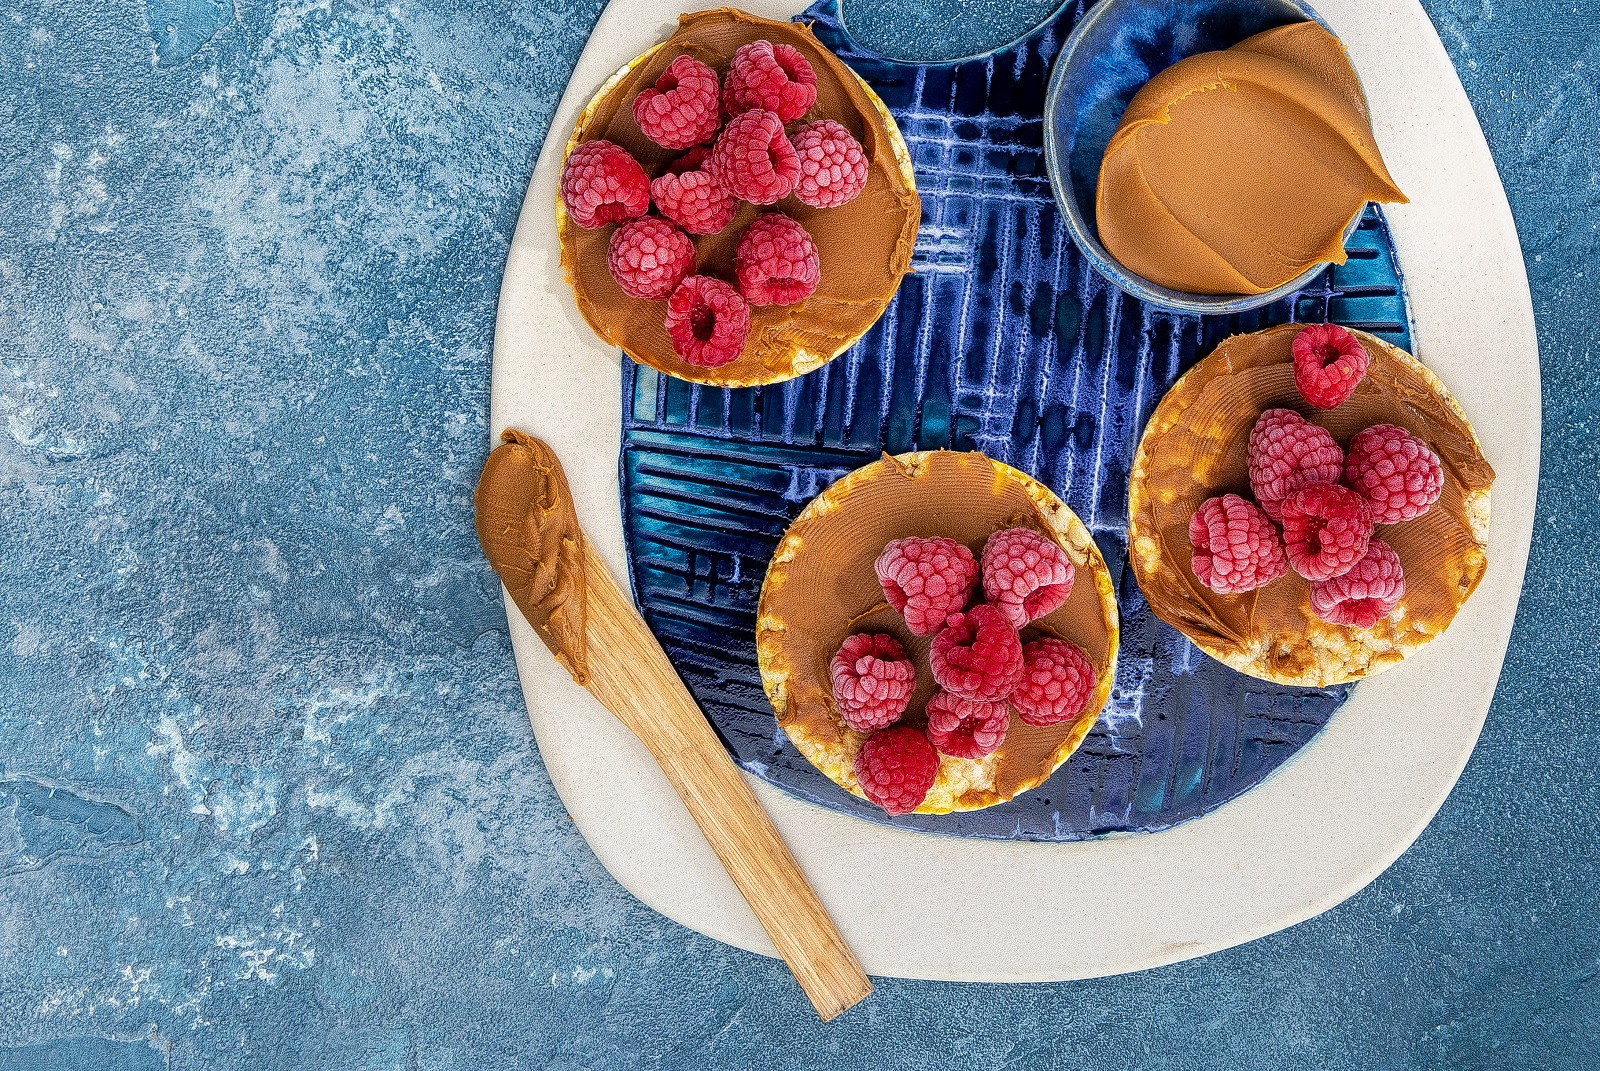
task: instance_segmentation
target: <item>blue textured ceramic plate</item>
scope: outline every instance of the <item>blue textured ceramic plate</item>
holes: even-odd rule
[[[1311,285],[1324,268],[1317,267],[1265,294],[1226,296],[1188,294],[1153,283],[1124,268],[1099,243],[1094,215],[1100,160],[1130,100],[1156,74],[1186,56],[1226,49],[1260,32],[1283,25],[1320,19],[1310,8],[1293,0],[1100,0],[1078,22],[1054,65],[1045,101],[1044,144],[1047,168],[1067,230],[1084,257],[1103,275],[1128,294],[1164,309],[1214,315],[1241,312],[1271,304]],[[1359,216],[1344,233],[1347,243],[1360,221]]]
[[[823,0],[806,12],[820,38],[871,84],[897,118],[912,153],[925,212],[913,267],[881,321],[849,352],[810,375],[772,387],[732,390],[693,386],[625,361],[621,471],[625,531],[635,595],[651,626],[740,764],[795,795],[874,821],[964,836],[1037,840],[1075,840],[1115,831],[1159,830],[1208,811],[1251,788],[1315,735],[1349,691],[1288,689],[1243,676],[1208,658],[1150,612],[1126,564],[1127,474],[1143,423],[1174,379],[1227,335],[1282,322],[1338,320],[1410,348],[1409,318],[1393,246],[1381,213],[1370,208],[1347,243],[1350,259],[1289,297],[1249,313],[1205,318],[1147,308],[1102,279],[1069,239],[1045,175],[1043,115],[1049,67],[1086,5],[1071,2],[1024,38],[989,55],[949,63],[913,64],[871,54],[851,40],[833,0]],[[834,785],[787,743],[763,694],[754,651],[755,607],[766,565],[785,527],[809,499],[842,474],[887,452],[940,448],[977,449],[1034,475],[1060,494],[1091,529],[1119,586],[1123,634],[1116,685],[1100,722],[1074,757],[1038,790],[991,809],[954,815],[890,817]]]

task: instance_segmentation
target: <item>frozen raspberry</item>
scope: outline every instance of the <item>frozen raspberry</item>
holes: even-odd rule
[[[704,146],[697,146],[673,162],[664,173],[652,181],[650,188],[652,197],[662,214],[692,234],[717,234],[730,223],[737,211],[738,199],[728,192],[705,167],[709,152]]]
[[[730,117],[755,109],[775,112],[782,124],[799,120],[816,101],[816,75],[809,63],[797,49],[787,44],[774,45],[766,40],[759,40],[739,47],[733,56],[723,88],[723,108]]]
[[[607,263],[611,276],[627,295],[646,300],[664,300],[693,269],[695,252],[693,244],[686,234],[670,223],[657,217],[648,216],[622,224],[613,233],[609,243]]]
[[[579,227],[590,229],[643,216],[650,206],[650,182],[640,164],[625,148],[608,141],[596,140],[582,143],[570,153],[563,167],[559,189],[570,216]]]
[[[967,612],[952,615],[944,629],[935,636],[930,653],[930,664],[936,684],[960,697],[982,701],[994,701],[1007,698],[1023,674],[1022,646],[1016,630],[996,608],[981,603]]]
[[[888,542],[875,564],[875,571],[890,606],[903,616],[912,632],[924,636],[939,632],[949,617],[964,608],[976,584],[978,565],[968,547],[944,537],[909,537]]]
[[[740,238],[735,252],[735,270],[741,293],[754,306],[787,305],[803,301],[815,291],[820,280],[820,259],[814,240],[801,224],[779,212],[768,212],[755,219]]]
[[[1207,499],[1190,519],[1189,535],[1193,550],[1191,566],[1197,578],[1214,592],[1232,594],[1253,590],[1283,575],[1289,569],[1283,542],[1275,525],[1260,507],[1234,494]]]
[[[993,606],[1017,629],[1058,609],[1070,595],[1074,578],[1074,567],[1058,544],[1044,535],[1027,528],[1012,528],[993,533],[985,544],[981,560],[981,572],[986,601]]]
[[[830,662],[830,677],[835,702],[844,723],[854,731],[869,732],[893,724],[905,710],[915,687],[915,668],[898,641],[890,635],[862,633],[848,637]]]
[[[1332,409],[1348,400],[1367,371],[1371,359],[1357,338],[1346,329],[1333,324],[1321,324],[1305,327],[1295,337],[1292,344],[1292,361],[1296,385],[1304,399],[1318,409]]]
[[[1391,524],[1410,520],[1423,515],[1440,496],[1444,480],[1440,459],[1422,440],[1396,425],[1378,424],[1361,431],[1351,440],[1346,457],[1344,476],[1345,484],[1368,500],[1376,524]]]
[[[866,797],[892,815],[911,813],[921,804],[937,777],[939,765],[938,755],[922,731],[907,725],[898,725],[879,730],[866,738],[857,752],[854,765],[856,777]]]
[[[712,277],[691,275],[681,281],[668,299],[664,325],[678,356],[688,363],[702,367],[716,367],[734,361],[743,349],[750,330],[750,308],[732,285]]]
[[[712,149],[709,164],[714,177],[734,196],[758,205],[771,204],[790,194],[800,174],[800,164],[794,149],[785,136],[782,122],[774,112],[756,109],[736,116],[723,128]]]
[[[1289,565],[1299,574],[1311,581],[1325,580],[1348,572],[1366,552],[1373,528],[1369,507],[1361,496],[1339,485],[1312,484],[1300,489],[1283,502],[1283,533]]]
[[[652,87],[642,90],[634,99],[632,109],[635,120],[643,133],[653,141],[667,149],[684,149],[711,141],[717,133],[721,121],[718,79],[716,73],[704,63],[688,55],[680,55],[669,64]]]
[[[1316,483],[1337,484],[1342,473],[1343,453],[1330,433],[1306,420],[1293,410],[1277,408],[1264,411],[1251,431],[1247,448],[1248,475],[1252,492],[1258,504],[1275,521],[1282,521],[1281,501],[1301,487]]]
[[[1009,699],[1026,725],[1048,726],[1072,719],[1082,712],[1089,701],[1096,684],[1096,669],[1081,649],[1070,642],[1051,637],[1044,637],[1028,643],[1023,649],[1024,671],[1020,682]]]
[[[789,138],[799,159],[800,176],[793,193],[805,205],[821,208],[838,207],[854,199],[864,188],[868,175],[868,160],[860,143],[839,122],[825,119],[802,126]]]
[[[1344,575],[1312,583],[1310,603],[1317,616],[1330,623],[1368,629],[1391,614],[1404,596],[1406,585],[1401,563],[1395,551],[1384,541],[1374,538],[1369,542],[1366,554]]]
[[[1005,701],[981,702],[962,698],[941,689],[929,701],[926,708],[928,737],[937,750],[952,757],[974,759],[993,753],[1003,743],[1009,723],[1009,711]]]

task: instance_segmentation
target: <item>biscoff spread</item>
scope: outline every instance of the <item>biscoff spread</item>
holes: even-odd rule
[[[1103,156],[1096,195],[1097,228],[1102,244],[1120,264],[1151,282],[1188,294],[1262,294],[1290,281],[1318,263],[1344,263],[1343,233],[1368,201],[1405,202],[1379,154],[1361,85],[1340,40],[1314,21],[1268,29],[1228,49],[1189,56],[1158,73],[1131,100]]]

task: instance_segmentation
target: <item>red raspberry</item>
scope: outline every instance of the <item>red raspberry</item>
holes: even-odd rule
[[[702,367],[716,367],[733,361],[742,352],[750,330],[750,308],[732,285],[712,277],[691,275],[681,281],[668,300],[664,325],[678,356],[690,364]]]
[[[669,64],[652,87],[642,90],[634,99],[632,109],[635,120],[643,133],[653,141],[667,149],[684,149],[710,141],[715,137],[721,122],[718,79],[715,71],[704,63],[688,55],[680,55]]]
[[[1096,686],[1096,670],[1081,648],[1070,642],[1051,637],[1044,637],[1028,643],[1023,649],[1024,671],[1020,682],[1009,699],[1026,725],[1049,726],[1074,718],[1084,710]]]
[[[1440,496],[1444,480],[1440,459],[1422,440],[1396,425],[1378,424],[1359,432],[1350,442],[1344,469],[1345,484],[1368,500],[1376,524],[1391,524],[1414,519],[1425,513]]]
[[[1341,486],[1328,484],[1311,484],[1297,491],[1283,502],[1283,532],[1289,564],[1300,575],[1311,581],[1324,580],[1347,573],[1366,552],[1373,528],[1369,507],[1361,496]]]
[[[920,805],[937,777],[939,765],[938,755],[922,731],[907,725],[898,725],[876,731],[863,741],[856,755],[854,766],[857,779],[866,797],[892,815],[911,813]]]
[[[912,632],[923,637],[938,632],[950,617],[964,608],[976,584],[978,573],[977,563],[967,547],[945,537],[909,537],[888,542],[875,564],[875,571],[891,607],[903,616]]]
[[[898,641],[891,635],[863,633],[848,637],[830,662],[830,676],[834,698],[842,719],[849,728],[861,732],[869,732],[893,724],[905,710],[915,687],[915,668]]]
[[[607,263],[611,276],[627,295],[646,300],[664,300],[693,269],[695,253],[693,242],[680,230],[661,218],[648,216],[622,224],[614,231],[609,243]]]
[[[1190,519],[1189,535],[1193,549],[1191,566],[1197,578],[1214,592],[1232,594],[1253,590],[1283,575],[1289,569],[1283,542],[1275,525],[1258,506],[1235,494],[1207,499]]]
[[[829,208],[843,205],[854,199],[864,188],[868,175],[868,160],[861,145],[844,126],[833,120],[821,120],[801,127],[789,138],[799,158],[800,174],[794,193],[801,202],[812,207]]]
[[[753,109],[773,111],[784,124],[802,117],[814,104],[817,97],[815,72],[801,53],[789,45],[760,40],[739,47],[733,56],[723,89],[724,111],[732,117]]]
[[[993,606],[1017,629],[1058,609],[1070,595],[1075,574],[1073,565],[1059,545],[1044,535],[1027,528],[1013,528],[997,532],[990,536],[983,549],[981,567],[986,601]]]
[[[801,224],[780,212],[767,212],[751,223],[739,240],[735,255],[735,269],[741,293],[754,306],[787,305],[803,301],[815,291],[820,280],[820,259],[814,240]]]
[[[794,149],[785,136],[782,121],[772,111],[756,110],[737,115],[729,121],[713,145],[709,168],[724,188],[737,197],[758,205],[771,204],[790,194],[800,174],[800,164]]]
[[[1016,686],[1023,673],[1022,647],[1016,630],[996,608],[980,603],[967,612],[952,615],[944,629],[935,636],[930,653],[930,663],[934,679],[940,686],[962,698],[983,701],[1004,700]]]
[[[1251,489],[1258,504],[1275,521],[1282,521],[1281,502],[1300,487],[1317,483],[1335,484],[1340,480],[1343,464],[1343,453],[1331,434],[1289,409],[1275,408],[1264,412],[1253,427],[1247,445],[1248,472]]]
[[[649,180],[640,164],[626,149],[609,141],[595,140],[581,144],[570,153],[564,164],[560,182],[561,196],[573,221],[582,228],[593,229],[612,223],[643,216],[649,207]]]
[[[662,214],[692,234],[715,234],[724,229],[732,220],[738,208],[738,199],[726,191],[705,167],[710,150],[698,145],[669,165],[668,170],[652,181],[650,189],[656,205]]]
[[[937,750],[953,757],[975,759],[992,753],[1003,744],[1009,722],[1009,711],[1005,701],[983,702],[964,699],[941,689],[929,701],[926,708],[928,737]]]
[[[1391,614],[1404,596],[1406,585],[1401,563],[1395,551],[1384,541],[1374,538],[1369,543],[1366,553],[1351,570],[1340,576],[1312,583],[1310,604],[1318,617],[1331,623],[1365,629],[1370,628]]]
[[[1295,337],[1292,344],[1292,361],[1296,385],[1304,399],[1318,409],[1332,409],[1348,400],[1367,371],[1371,359],[1358,339],[1345,328],[1332,324],[1306,326]]]

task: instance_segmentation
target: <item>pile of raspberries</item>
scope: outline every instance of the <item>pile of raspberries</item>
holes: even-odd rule
[[[1193,573],[1211,590],[1224,594],[1248,593],[1293,570],[1311,583],[1311,607],[1321,620],[1367,630],[1394,613],[1407,587],[1400,560],[1392,548],[1374,535],[1374,526],[1406,522],[1424,514],[1440,496],[1444,482],[1440,459],[1422,440],[1399,426],[1378,423],[1355,434],[1344,451],[1329,432],[1287,408],[1267,409],[1256,422],[1248,440],[1248,476],[1254,502],[1233,493],[1207,499],[1189,521]],[[1304,400],[1315,409],[1332,409],[1350,399],[1367,370],[1371,358],[1354,334],[1332,324],[1307,326],[1293,339],[1292,354],[1295,383]]]
[[[1011,708],[1028,725],[1049,726],[1081,714],[1095,689],[1096,669],[1080,647],[1049,635],[1022,643],[1020,629],[1059,608],[1071,593],[1075,568],[1057,543],[1030,528],[1011,528],[994,533],[984,545],[980,562],[965,545],[945,537],[913,537],[890,541],[874,565],[886,599],[914,635],[933,636],[929,662],[937,689],[926,705],[926,730],[900,723],[916,688],[917,671],[900,642],[886,632],[849,635],[829,664],[835,708],[847,728],[868,734],[856,754],[854,769],[865,796],[893,816],[916,810],[937,778],[941,753],[960,759],[977,759],[995,752],[1006,738]],[[982,600],[969,606],[981,582]]]
[[[717,367],[735,360],[743,350],[751,328],[751,306],[788,305],[808,299],[820,281],[820,260],[813,238],[799,222],[779,210],[766,212],[749,224],[735,247],[735,282],[696,273],[694,235],[717,235],[731,223],[742,200],[766,207],[791,196],[814,209],[836,207],[852,201],[866,185],[869,162],[861,145],[842,124],[828,118],[792,127],[815,105],[817,78],[812,66],[794,46],[759,40],[737,48],[724,78],[702,61],[686,54],[674,58],[654,84],[636,95],[631,113],[643,134],[662,147],[684,152],[653,180],[626,148],[604,139],[585,142],[572,151],[564,166],[559,186],[569,217],[588,230],[619,223],[608,244],[608,271],[624,293],[639,300],[666,300],[665,327],[678,357],[700,367]]]

